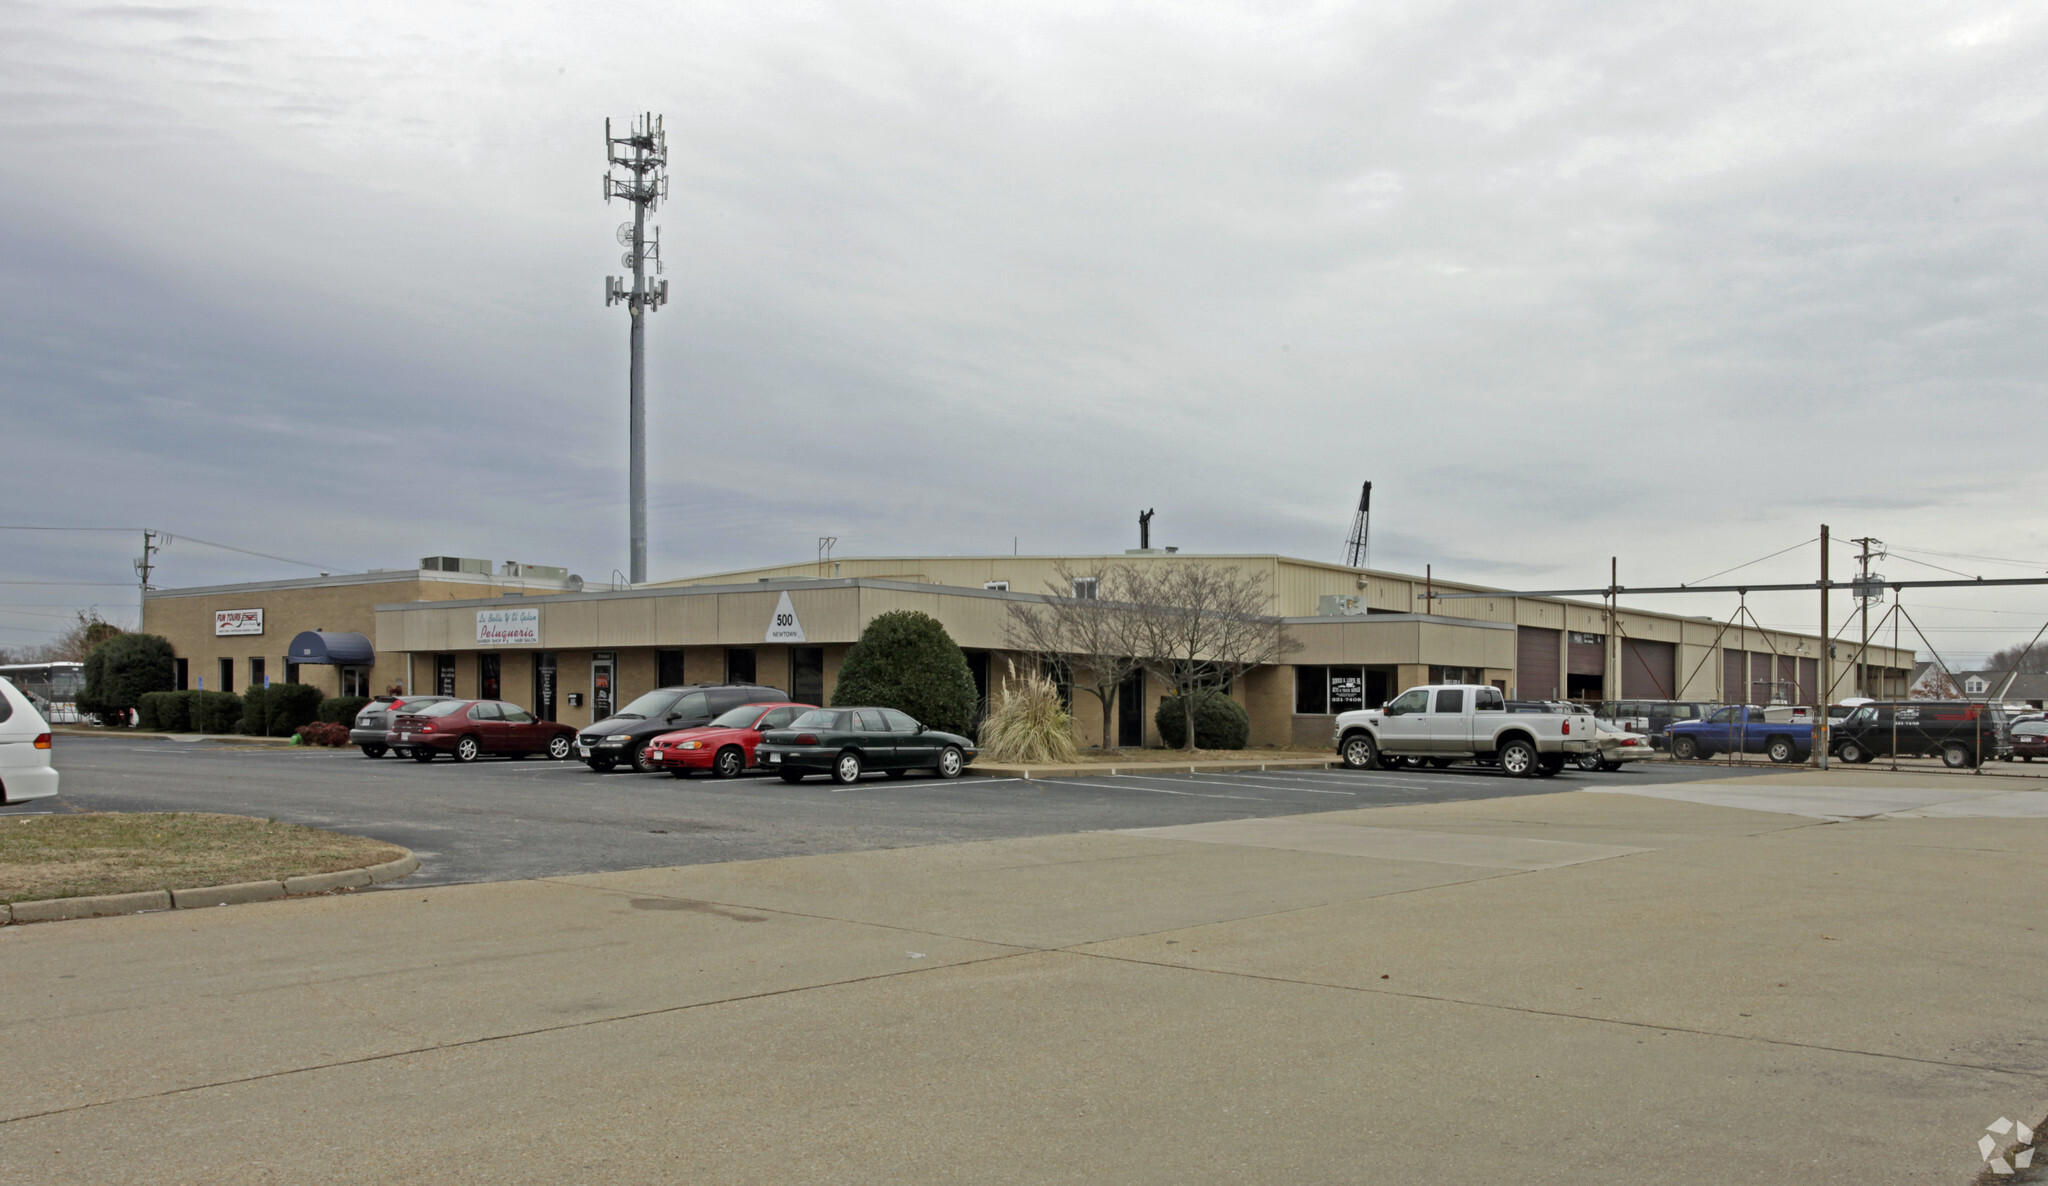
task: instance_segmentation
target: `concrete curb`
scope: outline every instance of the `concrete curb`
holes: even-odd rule
[[[183,743],[207,743],[258,746],[290,746],[290,737],[264,737],[236,734],[224,734],[171,733],[58,725],[51,728],[52,734],[61,737],[86,737],[128,740],[153,740]]]
[[[420,868],[419,859],[408,851],[405,856],[376,865],[324,874],[206,887],[40,900],[0,906],[0,925],[120,915],[175,909],[192,909],[328,893],[340,889],[356,889],[400,879]]]
[[[1104,775],[1156,773],[1213,773],[1254,772],[1270,770],[1312,770],[1327,769],[1341,764],[1340,759],[1284,758],[1263,760],[1152,762],[1138,762],[1118,764],[1030,765],[978,764],[969,767],[967,773],[988,777],[1035,779],[1083,777],[1090,775]]]

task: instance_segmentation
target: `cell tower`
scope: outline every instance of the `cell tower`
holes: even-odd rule
[[[1367,480],[1363,486],[1354,523],[1348,541],[1347,565],[1356,568],[1366,567],[1369,551],[1368,545],[1369,535],[1370,499],[1373,484]]]
[[[611,120],[606,119],[605,132],[608,166],[603,183],[605,201],[623,197],[634,205],[633,220],[618,227],[617,238],[626,249],[621,261],[631,272],[630,289],[623,277],[606,277],[606,305],[626,304],[630,319],[629,440],[629,476],[630,584],[645,583],[647,552],[645,394],[645,316],[667,302],[667,280],[648,280],[649,265],[657,276],[662,272],[659,250],[659,229],[648,227],[648,219],[668,193],[665,137],[660,116],[647,113],[633,121],[625,136],[613,136]]]

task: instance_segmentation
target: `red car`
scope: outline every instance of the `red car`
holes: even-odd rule
[[[676,778],[688,777],[693,771],[708,770],[720,778],[733,778],[755,764],[755,750],[765,730],[787,727],[798,715],[816,706],[790,702],[742,705],[727,712],[704,725],[659,735],[650,740],[643,756],[650,767],[669,770]]]
[[[470,762],[485,754],[499,754],[518,759],[537,753],[558,760],[567,758],[573,749],[574,729],[556,722],[539,720],[518,705],[494,700],[444,700],[396,715],[388,737],[393,748],[409,749],[415,761],[430,762],[437,753],[448,752],[457,762]]]

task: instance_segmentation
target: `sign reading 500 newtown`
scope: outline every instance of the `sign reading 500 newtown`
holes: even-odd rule
[[[540,645],[539,611],[537,607],[517,608],[481,609],[477,611],[477,644],[482,645]]]

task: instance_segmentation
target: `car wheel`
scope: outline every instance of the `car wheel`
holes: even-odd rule
[[[800,783],[805,776],[804,773],[797,771],[786,770],[778,772],[778,776],[784,783],[793,784]]]
[[[1559,773],[1565,768],[1566,760],[1563,755],[1544,755],[1539,758],[1537,770],[1537,776],[1543,778],[1553,777]]]
[[[1377,757],[1375,744],[1367,734],[1359,733],[1346,738],[1340,748],[1340,755],[1346,768],[1354,770],[1365,770],[1373,768],[1376,764]]]
[[[470,763],[476,761],[482,754],[480,743],[477,738],[470,736],[465,736],[458,740],[453,752],[454,759],[459,763]]]
[[[368,758],[381,758],[388,750],[386,746],[381,744],[365,744],[360,746],[362,753]]]
[[[608,773],[616,767],[618,761],[612,758],[594,758],[587,760],[586,764],[594,771],[600,773]]]
[[[720,750],[714,760],[713,770],[716,777],[723,779],[731,779],[739,776],[745,768],[745,754],[739,746],[729,746]],[[684,773],[679,770],[678,774]]]
[[[1584,771],[1592,772],[1604,769],[1606,765],[1596,752],[1577,755],[1574,761],[1578,768]]]
[[[432,761],[436,751],[426,747],[417,747],[412,750],[410,756],[416,761],[424,763]]]
[[[951,779],[959,777],[965,766],[964,755],[958,747],[946,746],[941,750],[935,771],[941,779]]]
[[[645,749],[640,747],[636,744],[633,754],[629,761],[632,772],[644,774],[656,772],[661,768],[648,758]]]
[[[1539,767],[1539,756],[1533,744],[1525,740],[1514,739],[1501,746],[1498,752],[1498,762],[1504,773],[1516,777],[1535,777]]]
[[[1864,759],[1864,751],[1860,744],[1853,742],[1844,742],[1837,747],[1836,756],[1843,762],[1847,764],[1860,764]]]
[[[1942,760],[1945,766],[1956,769],[1967,768],[1972,765],[1971,754],[1967,748],[1959,744],[1951,744],[1944,747],[1941,753]]]
[[[571,739],[566,735],[556,735],[547,742],[547,756],[553,760],[563,760],[569,757],[572,749]]]
[[[1791,740],[1784,737],[1773,737],[1767,744],[1767,755],[1772,762],[1780,764],[1792,763],[1796,758],[1796,750]]]
[[[833,781],[843,785],[854,784],[862,774],[862,764],[860,756],[856,752],[848,751],[840,754],[835,761],[832,772]]]
[[[1687,736],[1680,736],[1671,739],[1670,748],[1673,757],[1678,760],[1696,760],[1700,755],[1698,742],[1694,738]]]

